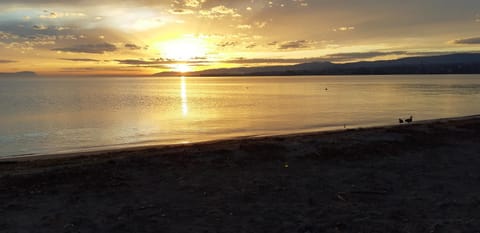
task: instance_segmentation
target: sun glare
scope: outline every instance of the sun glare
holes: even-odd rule
[[[159,51],[164,58],[169,59],[180,61],[188,61],[200,57],[204,57],[206,54],[206,46],[205,42],[201,39],[192,37],[185,38],[163,42],[159,42],[156,46]]]
[[[172,68],[177,72],[185,73],[188,72],[192,71],[191,67],[187,64],[175,64],[171,66],[173,67]]]

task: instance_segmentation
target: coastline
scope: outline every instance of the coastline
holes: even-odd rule
[[[264,135],[242,136],[230,138],[212,140],[188,142],[183,143],[181,142],[169,144],[158,144],[134,146],[128,146],[118,145],[118,148],[96,149],[76,150],[73,152],[61,152],[41,154],[32,154],[0,157],[0,163],[26,162],[38,160],[73,159],[81,157],[103,156],[107,155],[115,157],[115,154],[131,153],[135,153],[152,150],[163,150],[176,149],[186,147],[194,147],[212,144],[234,143],[239,142],[253,140],[253,141],[275,139],[276,137],[285,139],[299,137],[323,136],[325,134],[333,134],[351,131],[362,130],[370,130],[385,129],[395,127],[403,127],[411,125],[420,125],[440,123],[456,121],[460,121],[480,119],[480,114],[474,115],[432,119],[416,121],[410,124],[373,125],[369,125],[351,128],[344,128],[325,130],[305,130],[292,133],[283,133]]]
[[[396,125],[343,130],[227,140],[168,146],[157,146],[92,152],[0,161],[0,227],[8,232],[250,232],[448,232],[456,231],[471,232],[480,228],[479,212],[480,174],[480,115],[466,117],[429,120],[407,125]]]

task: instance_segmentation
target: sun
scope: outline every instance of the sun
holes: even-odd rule
[[[184,38],[162,42],[158,42],[155,47],[158,49],[163,58],[178,61],[190,61],[197,58],[204,57],[207,52],[206,45],[205,41],[200,38],[192,37],[184,37]]]
[[[175,64],[173,65],[172,66],[173,70],[177,71],[175,72],[186,73],[192,71],[192,68],[187,64]]]

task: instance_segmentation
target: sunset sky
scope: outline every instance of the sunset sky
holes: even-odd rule
[[[95,0],[56,1],[50,0],[1,0],[0,5],[0,72],[33,71],[43,75],[147,75],[164,71],[186,71],[238,66],[283,65],[314,61],[346,62],[364,60],[390,59],[399,57],[441,54],[455,52],[480,52],[480,0],[403,0],[270,0],[178,0],[164,1],[142,0]]]

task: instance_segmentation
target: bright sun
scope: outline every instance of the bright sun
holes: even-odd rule
[[[187,64],[176,64],[172,65],[172,68],[177,72],[184,73],[192,71],[191,67]]]
[[[193,37],[187,37],[180,39],[157,43],[156,46],[159,51],[164,58],[179,61],[189,61],[196,58],[205,56],[207,51],[205,42],[201,39]]]
[[[205,57],[207,52],[207,48],[206,43],[203,39],[194,37],[184,37],[184,38],[162,42],[159,42],[155,44],[156,49],[160,52],[162,58],[171,60],[179,62],[186,62],[171,65],[171,68],[177,72],[185,73],[192,71],[192,67],[186,63],[190,61],[195,60],[201,57]]]

